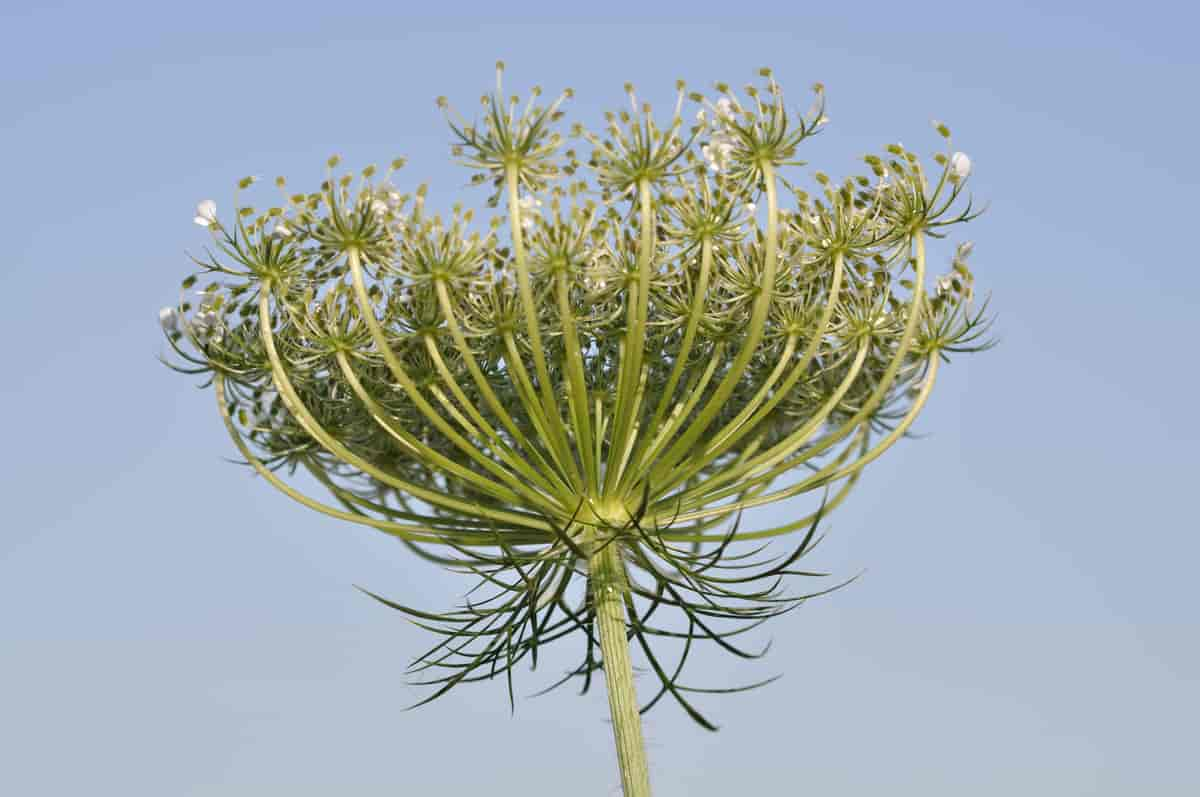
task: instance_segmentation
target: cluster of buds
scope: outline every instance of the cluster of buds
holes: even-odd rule
[[[696,120],[702,126],[709,122],[709,141],[701,146],[701,152],[709,168],[715,173],[719,173],[732,157],[736,141],[730,132],[730,123],[733,118],[734,107],[732,98],[722,96],[712,108],[713,114],[710,122],[705,108],[697,111]]]
[[[967,264],[967,259],[973,249],[973,243],[968,241],[958,245],[952,263],[952,270],[936,280],[936,297],[956,296],[968,305],[972,300],[974,295],[974,277]]]
[[[572,129],[591,154],[581,157],[557,128],[569,90],[549,106],[505,94],[498,69],[496,91],[484,97],[482,122],[463,121],[440,99],[455,137],[451,153],[494,189],[487,204],[502,211],[484,223],[458,204],[445,216],[426,209],[424,186],[405,193],[393,183],[401,158],[385,173],[342,174],[334,157],[318,191],[293,194],[277,179],[281,199],[264,211],[241,205],[223,222],[213,201],[201,202],[194,219],[212,235],[198,268],[214,280],[199,301],[164,310],[162,321],[181,371],[211,375],[222,417],[239,453],[277,489],[321,513],[390,533],[427,559],[474,571],[495,596],[439,616],[387,601],[448,638],[416,663],[439,695],[456,685],[506,672],[551,640],[579,635],[584,659],[569,675],[589,680],[600,665],[594,650],[596,561],[607,556],[628,607],[628,626],[661,681],[661,690],[701,723],[677,668],[659,660],[654,639],[708,641],[745,656],[734,635],[809,598],[782,591],[795,562],[812,547],[818,522],[842,503],[866,466],[906,434],[925,403],[947,353],[986,349],[984,309],[973,307],[968,243],[957,248],[951,273],[928,291],[927,243],[975,216],[963,194],[971,161],[948,145],[930,167],[898,144],[865,159],[873,174],[835,180],[818,171],[811,192],[785,179],[799,145],[826,126],[823,89],[807,114],[792,114],[768,69],[740,94],[718,83],[715,99],[677,87],[678,99],[665,124],[626,86],[631,109],[611,112],[601,133]],[[743,511],[802,494],[821,496],[810,512],[784,523],[748,531],[737,522]],[[799,532],[801,540],[790,554],[752,569],[733,544]],[[285,477],[299,468],[323,487],[325,499],[303,493]],[[694,125],[684,124],[687,99],[702,106]]]
[[[209,343],[220,344],[224,327],[224,317],[220,308],[225,299],[218,291],[218,286],[214,284],[203,290],[196,292],[194,300],[181,299],[179,306],[166,306],[159,310],[159,321],[163,331],[175,341],[183,337],[189,337],[192,343],[201,347]],[[200,205],[215,214],[215,203],[207,200]],[[195,282],[194,278],[188,280],[184,289],[185,293]]]

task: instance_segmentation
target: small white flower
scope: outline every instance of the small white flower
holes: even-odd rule
[[[274,230],[274,234],[281,237],[291,237],[294,233],[282,221],[276,224]]]
[[[196,207],[196,214],[193,221],[200,226],[209,227],[217,224],[216,211],[217,207],[215,201],[207,199],[200,202]]]
[[[943,295],[951,292],[954,286],[955,275],[952,273],[948,273],[938,278],[936,282],[936,289],[938,296]]]
[[[220,327],[220,317],[214,312],[210,310],[202,310],[195,315],[190,326],[193,334],[198,341],[220,343],[224,336]]]
[[[959,179],[964,179],[969,176],[972,166],[970,158],[964,152],[955,152],[951,157],[949,164],[952,174]]]
[[[177,330],[179,317],[178,312],[174,307],[167,306],[161,309],[158,315],[160,324],[165,332],[173,332]]]
[[[542,201],[531,195],[526,195],[519,200],[518,205],[518,213],[521,219],[522,226],[527,230],[532,228],[535,219],[540,211],[538,210],[542,205]]]
[[[754,202],[749,202],[745,204],[747,210],[750,214],[754,214],[756,210],[756,206]]]
[[[716,104],[716,109],[719,116],[727,119],[731,117],[734,109],[732,101],[727,97],[721,97]]]
[[[974,246],[973,242],[967,241],[958,245],[956,249],[955,260],[966,260],[973,250]]]
[[[387,214],[389,210],[388,206],[384,201],[377,199],[371,201],[370,208],[376,214],[382,216]]]

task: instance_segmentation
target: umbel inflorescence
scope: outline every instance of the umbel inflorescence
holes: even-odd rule
[[[627,85],[629,108],[608,114],[602,132],[561,128],[566,91],[553,104],[504,94],[498,69],[496,91],[482,98],[482,120],[466,122],[440,99],[454,134],[453,153],[490,192],[487,221],[458,204],[445,216],[426,207],[424,186],[407,193],[393,184],[395,170],[339,174],[335,157],[318,191],[288,195],[265,212],[245,205],[223,218],[212,201],[200,203],[195,220],[213,235],[206,257],[195,259],[209,283],[196,295],[197,275],[184,280],[185,298],[161,317],[180,370],[211,375],[220,412],[241,456],[277,489],[321,513],[393,534],[426,558],[476,575],[483,590],[449,613],[428,613],[377,597],[443,637],[413,665],[436,697],[459,683],[506,675],[521,661],[536,663],[539,646],[568,636],[579,640],[583,660],[562,681],[601,669],[598,607],[610,598],[660,685],[650,704],[667,694],[703,723],[681,672],[693,645],[705,640],[746,658],[738,634],[810,597],[783,592],[784,577],[819,575],[795,569],[816,539],[817,522],[842,502],[866,465],[906,434],[925,402],[947,355],[987,347],[984,309],[973,306],[968,242],[955,248],[950,272],[935,280],[927,267],[927,242],[974,216],[964,192],[971,161],[947,143],[929,165],[898,145],[865,159],[869,174],[837,181],[818,171],[811,191],[789,182],[802,143],[825,126],[823,88],[807,113],[791,112],[769,70],[739,94],[719,83],[713,98],[679,89],[672,115],[660,122]],[[742,510],[806,493],[819,497],[806,515],[769,528],[742,529]],[[734,545],[795,532],[801,542],[776,559]],[[314,498],[284,476],[305,472],[328,493]]]

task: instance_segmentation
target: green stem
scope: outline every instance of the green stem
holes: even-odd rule
[[[610,543],[590,557],[591,585],[611,716],[623,788],[624,797],[649,797],[651,793],[646,755],[629,651],[624,600],[628,587],[624,574],[618,544]]]
[[[542,396],[543,415],[548,420],[548,431],[554,436],[550,439],[558,449],[563,468],[578,494],[583,492],[583,478],[576,464],[559,411],[558,404],[549,372],[538,320],[537,306],[532,290],[520,215],[519,172],[515,166],[509,165],[505,170],[508,193],[508,204],[513,250],[520,301],[525,316],[530,346]]]
[[[759,293],[755,298],[742,347],[713,394],[696,418],[690,420],[687,429],[650,468],[649,474],[645,479],[654,491],[664,482],[670,470],[693,451],[696,443],[718,416],[745,373],[762,339],[775,286],[778,257],[778,207],[776,177],[772,163],[762,162],[760,166],[768,200],[768,217],[764,245],[764,264]]]

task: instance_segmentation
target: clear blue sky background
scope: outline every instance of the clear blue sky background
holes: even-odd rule
[[[410,557],[386,538],[310,515],[234,465],[209,394],[160,366],[156,310],[172,300],[204,233],[190,222],[195,202],[211,196],[228,209],[233,181],[247,174],[287,174],[295,187],[315,186],[330,152],[358,165],[408,155],[407,179],[435,181],[434,201],[449,203],[466,176],[450,163],[436,94],[469,110],[505,57],[514,87],[576,88],[572,116],[592,125],[620,102],[626,79],[665,105],[674,80],[744,82],[767,63],[800,105],[812,80],[827,83],[832,124],[805,155],[833,175],[859,169],[858,156],[896,139],[925,154],[939,146],[928,119],[945,119],[976,165],[973,188],[992,208],[971,230],[980,289],[994,291],[1001,347],[950,366],[919,429],[929,437],[905,443],[874,465],[813,558],[827,569],[862,580],[769,626],[775,645],[765,664],[741,665],[713,652],[695,667],[696,680],[713,686],[785,672],[781,682],[751,694],[702,701],[724,728],[710,735],[665,702],[646,719],[658,795],[1200,795],[1195,746],[1200,698],[1196,500],[1197,295],[1197,15],[1183,3],[660,3],[522,4],[431,3],[420,13],[400,3],[212,3],[6,3],[0,14],[0,294],[3,529],[0,533],[0,794],[234,797],[431,794],[612,795],[619,789],[602,691],[521,700],[511,718],[502,683],[467,688],[415,713],[400,710],[422,694],[403,684],[402,669],[427,636],[352,589],[354,582],[433,608],[450,607],[466,585]],[[545,671],[517,677],[521,693],[541,688],[568,662],[552,659]],[[781,506],[761,519],[784,519],[802,507]]]

